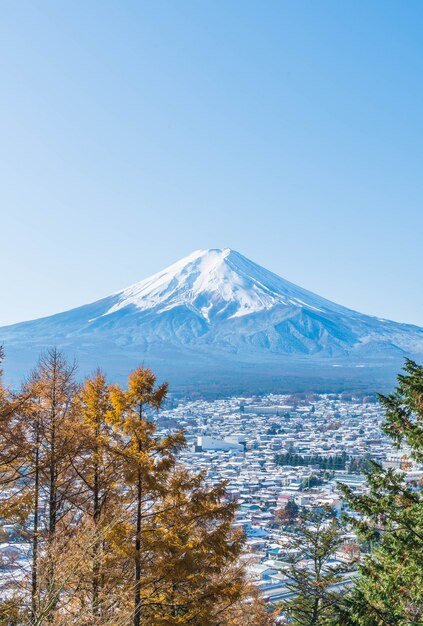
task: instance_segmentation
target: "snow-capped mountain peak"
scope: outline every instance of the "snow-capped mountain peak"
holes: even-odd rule
[[[375,367],[375,375],[387,369],[389,363],[396,368],[405,355],[423,355],[423,329],[361,314],[336,304],[291,283],[251,261],[234,250],[226,248],[196,251],[160,272],[108,297],[75,309],[40,319],[0,328],[0,342],[15,365],[15,380],[22,376],[43,350],[54,345],[77,358],[85,374],[100,364],[114,377],[124,377],[129,368],[145,361],[173,383],[178,378],[182,385],[196,380],[208,385],[209,376],[223,376],[222,380],[243,380],[248,370],[254,382],[259,374],[274,385],[275,373],[295,370],[301,374],[309,366],[333,371],[331,367]]]
[[[240,317],[272,308],[276,305],[297,306],[320,310],[331,303],[286,281],[252,262],[231,248],[219,249],[198,250],[154,275],[135,284],[116,294],[116,302],[102,315],[108,315],[134,305],[140,311],[153,310],[167,310],[180,306],[186,306],[197,312],[208,321],[216,316],[230,318]]]

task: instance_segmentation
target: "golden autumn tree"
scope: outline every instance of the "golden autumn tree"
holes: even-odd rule
[[[242,604],[250,593],[243,566],[238,562],[243,545],[243,534],[233,529],[233,519],[237,504],[225,500],[225,482],[213,488],[207,486],[204,474],[194,474],[179,466],[168,475],[165,494],[154,506],[154,522],[145,547],[154,556],[150,569],[146,573],[143,588],[143,615],[148,623],[163,626],[174,624],[213,626],[233,623],[234,615],[240,615]]]
[[[36,614],[43,615],[48,622],[52,622],[55,610],[59,603],[62,586],[57,586],[55,571],[58,550],[62,549],[67,540],[67,530],[66,525],[70,524],[75,508],[73,504],[75,486],[72,465],[78,438],[73,426],[74,412],[75,373],[77,365],[67,362],[65,358],[56,348],[52,348],[42,355],[28,385],[34,405],[34,418],[39,439],[37,446],[40,456],[40,477],[39,496],[46,510],[38,521],[38,533],[44,542],[42,555],[43,561],[41,566],[42,578],[38,586],[34,608]]]
[[[121,526],[126,522],[127,514],[122,505],[123,452],[127,444],[113,427],[110,418],[113,414],[114,407],[111,401],[111,388],[102,372],[98,370],[93,376],[88,378],[77,390],[75,396],[75,410],[80,440],[73,466],[79,486],[77,502],[82,515],[79,528],[75,538],[75,553],[81,553],[84,566],[77,569],[74,581],[74,611],[81,611],[89,606],[93,623],[104,623],[112,611],[113,597],[118,593],[124,595],[121,582],[129,577],[125,562],[116,556],[113,544]]]
[[[186,443],[180,431],[161,438],[157,432],[153,418],[166,397],[167,385],[157,385],[155,376],[148,368],[140,367],[130,374],[126,389],[108,383],[100,370],[79,385],[75,385],[74,370],[57,351],[53,350],[42,357],[38,367],[16,397],[5,391],[0,394],[0,475],[11,496],[1,500],[1,518],[16,522],[29,542],[29,568],[0,607],[0,623],[9,626],[129,626],[199,625],[204,626],[267,625],[274,622],[248,581],[239,560],[244,538],[232,528],[236,504],[226,500],[225,484],[209,487],[203,474],[193,474],[178,461],[178,452]]]
[[[116,386],[112,389],[111,396],[113,410],[111,414],[116,425],[127,441],[126,445],[120,454],[124,462],[124,474],[126,485],[126,497],[130,503],[131,519],[128,525],[127,552],[132,558],[134,566],[133,575],[134,600],[133,605],[133,626],[140,626],[141,620],[142,590],[142,570],[148,556],[143,547],[144,538],[148,532],[148,528],[151,524],[151,514],[154,503],[164,494],[167,473],[174,467],[176,460],[175,454],[186,442],[181,432],[161,439],[155,435],[156,427],[149,417],[149,410],[159,410],[167,394],[168,384],[156,385],[156,377],[149,368],[139,367],[129,375],[127,389],[123,390]]]
[[[240,533],[233,530],[233,522],[236,504],[225,500],[225,483],[213,488],[206,484],[204,474],[196,475],[181,466],[177,461],[177,453],[185,444],[183,433],[177,433],[161,439],[157,435],[151,413],[160,408],[167,393],[167,385],[156,386],[156,378],[150,369],[140,367],[129,376],[127,391],[114,386],[111,396],[114,407],[113,418],[127,443],[121,454],[124,459],[125,492],[130,513],[129,533],[124,539],[128,556],[134,560],[134,601],[133,626],[141,623],[163,626],[167,624],[186,624],[210,626],[233,625],[242,614],[246,624],[263,625],[273,622],[246,579],[245,571],[238,559],[244,544]]]
[[[55,609],[59,602],[61,590],[55,583],[55,570],[58,550],[57,545],[59,534],[61,546],[67,542],[65,526],[72,515],[73,505],[74,477],[72,467],[76,439],[73,427],[74,381],[75,366],[67,363],[63,356],[55,348],[41,356],[37,368],[23,385],[21,394],[15,400],[19,405],[7,427],[2,423],[0,438],[4,440],[13,435],[16,452],[13,468],[8,464],[11,481],[9,494],[1,500],[2,518],[17,526],[31,546],[28,555],[30,566],[30,576],[24,576],[19,587],[20,611],[29,614],[31,624],[41,624],[42,620],[52,623]]]
[[[0,510],[0,518],[2,522],[1,534],[3,541],[10,541],[9,536],[3,527],[3,523],[14,525],[16,532],[21,533],[21,526],[19,522],[28,518],[28,511],[31,507],[31,496],[27,493],[21,494],[21,490],[26,491],[24,477],[27,470],[27,454],[28,450],[21,417],[22,411],[28,399],[24,394],[14,394],[2,384],[2,370],[0,370]],[[3,576],[0,591],[0,624],[18,625],[24,617],[29,615],[28,610],[22,610],[22,605],[19,585],[14,577]],[[4,571],[11,568],[16,570],[17,563],[11,562],[9,558],[2,555],[1,566]],[[22,511],[17,515],[19,508],[17,504],[22,501]],[[0,365],[3,357],[3,351],[0,346]]]

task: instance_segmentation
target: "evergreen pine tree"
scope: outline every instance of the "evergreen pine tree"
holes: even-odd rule
[[[371,554],[367,556],[360,570],[360,577],[342,615],[342,623],[363,626],[416,626],[423,623],[423,501],[421,489],[408,484],[402,472],[391,468],[385,470],[377,463],[371,461],[372,470],[366,474],[370,491],[365,495],[355,495],[352,490],[343,485],[342,489],[350,507],[360,514],[360,518],[351,518],[350,522],[356,529],[374,548]],[[398,385],[392,394],[378,397],[386,412],[384,430],[392,439],[397,448],[407,448],[405,453],[420,464],[423,460],[423,368],[410,360],[406,360],[403,374],[398,376]]]
[[[324,626],[331,624],[336,614],[336,608],[340,601],[340,593],[334,590],[337,583],[341,582],[345,573],[349,570],[350,566],[332,562],[336,551],[343,544],[342,531],[338,520],[325,511],[315,511],[308,512],[302,511],[299,517],[299,521],[292,536],[290,544],[292,555],[288,560],[290,566],[284,571],[288,578],[287,587],[293,594],[292,598],[282,603],[280,607],[284,616],[295,626]]]

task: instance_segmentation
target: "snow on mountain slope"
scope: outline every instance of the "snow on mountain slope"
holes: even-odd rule
[[[228,362],[233,370],[245,363],[254,363],[257,368],[263,363],[280,363],[282,358],[319,359],[360,359],[364,362],[377,359],[383,364],[385,360],[423,354],[423,329],[361,314],[326,300],[283,279],[230,249],[199,250],[160,272],[100,301],[49,317],[0,328],[0,341],[11,355],[18,355],[23,363],[45,347],[56,345],[75,355],[90,367],[107,361],[108,370],[145,359],[151,362],[163,360],[169,367],[177,363],[178,368],[194,370],[199,364]]]
[[[276,305],[307,307],[318,311],[339,309],[336,305],[298,287],[257,265],[231,249],[198,250],[162,271],[118,293],[118,301],[104,315],[110,314],[132,305],[141,311],[155,309],[163,311],[179,306],[186,306],[193,309],[208,321],[215,317],[235,318],[270,309]]]

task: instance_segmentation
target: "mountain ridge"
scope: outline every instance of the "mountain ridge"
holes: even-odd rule
[[[0,328],[0,341],[12,358],[16,357],[20,363],[33,360],[37,353],[54,344],[74,356],[83,364],[83,373],[104,362],[112,376],[119,376],[126,363],[129,367],[141,361],[150,362],[166,374],[177,368],[178,377],[183,378],[185,372],[195,376],[196,370],[207,368],[208,362],[215,372],[221,367],[239,379],[245,366],[269,371],[301,362],[318,367],[337,359],[347,368],[358,359],[356,365],[366,367],[370,362],[382,371],[385,363],[388,369],[404,357],[423,354],[423,328],[366,315],[342,306],[295,285],[251,261],[236,251],[227,248],[196,251],[159,272],[109,296],[92,303],[50,316]]]

